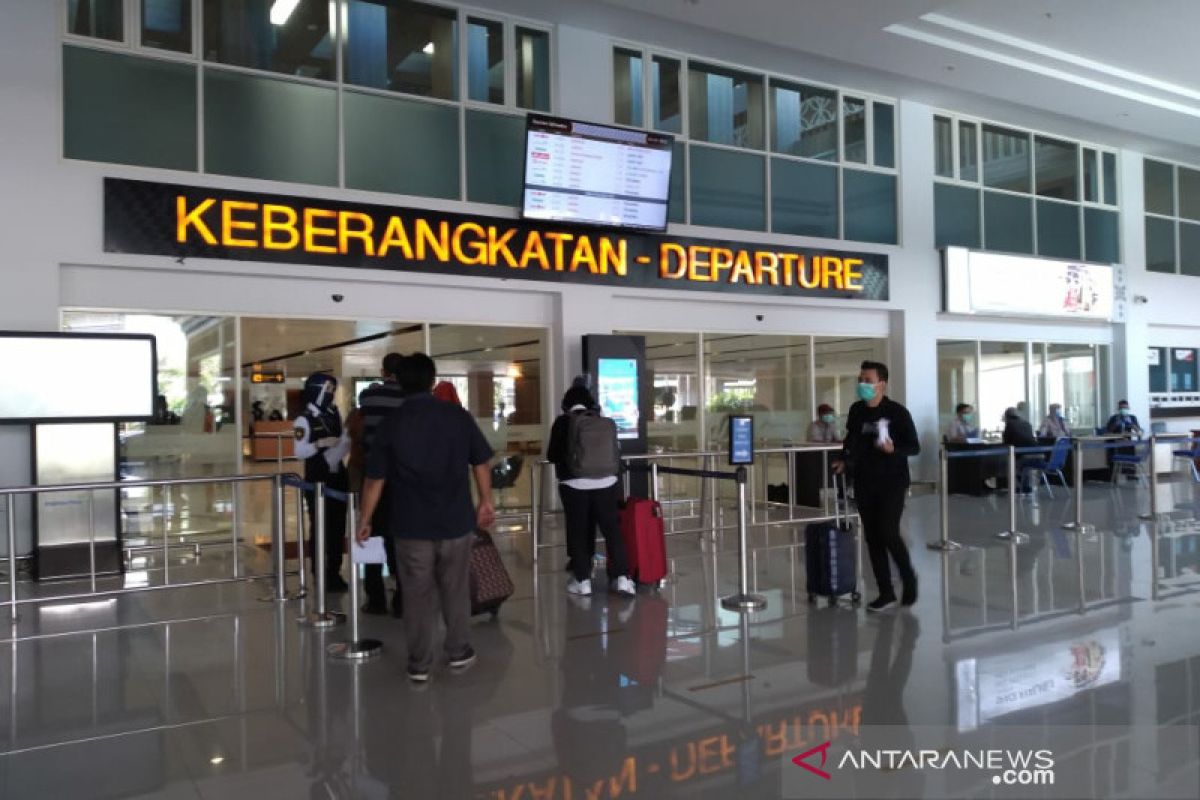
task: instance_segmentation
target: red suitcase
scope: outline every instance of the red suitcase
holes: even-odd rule
[[[667,574],[665,539],[662,508],[658,502],[646,499],[630,497],[623,503],[620,513],[620,525],[622,538],[625,546],[630,575],[636,583],[659,585]]]

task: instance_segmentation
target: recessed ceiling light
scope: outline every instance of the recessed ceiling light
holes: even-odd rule
[[[218,765],[222,764],[224,760],[224,756],[216,755],[209,760],[212,765]]]
[[[422,48],[422,52],[428,55],[432,56],[435,52],[435,48],[434,44],[431,40]]]

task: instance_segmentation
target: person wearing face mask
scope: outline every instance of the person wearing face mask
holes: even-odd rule
[[[917,576],[912,566],[908,549],[900,533],[900,522],[910,481],[908,459],[920,453],[919,439],[910,413],[904,406],[886,396],[888,367],[872,360],[861,363],[857,393],[860,399],[850,406],[842,459],[834,462],[833,469],[838,473],[849,471],[853,477],[855,496],[879,596],[867,606],[869,611],[879,611],[895,604],[897,599],[891,579],[889,558],[895,561],[902,583],[901,603],[909,607],[917,601]]]
[[[979,428],[974,423],[974,409],[970,404],[961,403],[956,406],[955,416],[947,428],[944,437],[946,442],[964,443],[969,439],[979,438]]]
[[[1106,426],[1106,432],[1112,434],[1128,434],[1141,435],[1142,431],[1136,416],[1132,413],[1128,401],[1120,400],[1117,413],[1110,417]]]
[[[1045,438],[1069,438],[1071,434],[1067,423],[1062,414],[1062,404],[1050,404],[1049,412],[1043,421],[1038,431],[1039,436]]]
[[[810,424],[807,434],[807,441],[811,443],[821,443],[825,444],[841,442],[841,437],[838,430],[836,415],[832,406],[823,403],[818,406],[818,418]]]

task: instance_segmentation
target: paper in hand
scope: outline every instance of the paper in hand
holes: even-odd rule
[[[351,545],[352,563],[357,564],[380,564],[385,563],[386,559],[383,543],[383,538],[379,536],[371,536],[362,545],[356,541]]]
[[[878,420],[877,427],[877,444],[881,445],[892,442],[889,433],[889,420],[885,418]]]

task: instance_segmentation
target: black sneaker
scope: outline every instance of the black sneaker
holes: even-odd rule
[[[477,659],[476,653],[472,647],[468,646],[464,652],[458,656],[449,658],[448,664],[451,669],[462,670],[472,665]]]
[[[878,612],[893,606],[896,602],[896,598],[893,596],[880,596],[866,606],[868,612]]]
[[[378,602],[368,602],[361,606],[362,613],[369,615],[386,615],[388,612],[386,603]]]
[[[918,582],[915,574],[909,582],[905,582],[901,597],[901,605],[908,607],[914,605],[917,600],[918,594]]]
[[[416,670],[410,667],[407,672],[407,676],[412,683],[416,685],[423,685],[428,683],[430,679],[430,672],[427,670]]]
[[[338,574],[333,574],[326,577],[325,588],[327,593],[343,593],[348,591],[349,586],[345,580]]]

